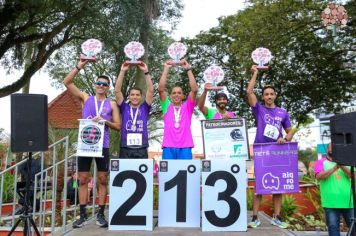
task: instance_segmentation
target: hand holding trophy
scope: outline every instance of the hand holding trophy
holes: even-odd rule
[[[102,44],[99,40],[95,39],[87,39],[81,46],[81,47],[83,54],[81,54],[80,59],[81,61],[85,61],[96,62],[96,55],[102,51]]]
[[[272,58],[273,57],[270,51],[266,48],[261,47],[256,49],[252,52],[251,56],[253,60],[257,65],[258,63],[257,69],[260,70],[268,70],[269,68],[266,64],[270,63],[269,62]]]
[[[203,77],[206,83],[206,85],[204,88],[204,89],[209,90],[221,90],[225,88],[222,86],[218,86],[218,85],[224,78],[224,72],[221,67],[214,65],[212,65],[205,70],[203,74]]]
[[[125,61],[126,64],[133,65],[137,65],[142,63],[143,62],[137,59],[141,58],[143,56],[145,51],[143,46],[140,42],[132,41],[131,41],[124,47],[124,51],[126,56],[132,60]]]
[[[182,65],[181,58],[183,58],[185,55],[187,51],[187,47],[182,43],[178,42],[173,42],[168,48],[168,53],[172,60],[169,63],[174,66],[177,65]]]

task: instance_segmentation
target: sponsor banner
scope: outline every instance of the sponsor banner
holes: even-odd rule
[[[205,158],[209,160],[216,159],[226,159],[235,158],[245,160],[249,159],[248,139],[246,127],[245,119],[241,118],[233,118],[226,120],[221,119],[207,120],[201,120],[202,127],[204,150]]]
[[[269,143],[255,144],[253,145],[254,153],[254,163],[255,173],[256,191],[257,194],[267,194],[290,193],[299,192],[298,173],[298,143],[294,142],[289,142],[284,144]]]
[[[78,139],[77,146],[77,151],[76,155],[78,156],[85,157],[103,157],[102,154],[104,134],[104,130],[105,124],[104,122],[95,122],[89,119],[80,119]]]

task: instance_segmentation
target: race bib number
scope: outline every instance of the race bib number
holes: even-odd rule
[[[128,133],[127,136],[127,146],[141,146],[142,144],[142,134],[140,133]]]
[[[272,139],[277,140],[279,136],[279,131],[275,126],[268,124],[267,124],[264,130],[264,136]]]

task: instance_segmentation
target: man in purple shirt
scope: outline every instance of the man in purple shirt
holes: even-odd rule
[[[257,127],[255,143],[266,143],[275,142],[279,144],[282,144],[292,139],[293,135],[291,124],[288,112],[285,110],[276,106],[275,101],[277,97],[275,89],[272,85],[263,86],[262,93],[263,104],[259,103],[255,94],[254,93],[254,89],[258,73],[257,65],[253,65],[251,69],[253,74],[247,88],[247,92],[248,102],[252,110],[256,120]],[[281,228],[287,228],[288,225],[282,221],[280,215],[282,196],[281,194],[273,194],[274,214],[271,223]],[[257,217],[258,212],[262,197],[262,195],[254,195],[253,212],[252,221],[247,225],[250,227],[255,228],[261,224]],[[286,133],[286,137],[283,137],[283,128]]]
[[[142,62],[137,65],[144,75],[146,82],[147,90],[145,99],[143,103],[141,103],[142,97],[142,90],[136,86],[129,89],[128,98],[128,103],[124,101],[124,97],[122,91],[122,86],[125,74],[128,70],[130,65],[126,63],[122,64],[120,72],[116,82],[115,88],[116,100],[120,110],[122,118],[121,141],[119,158],[148,159],[147,147],[148,149],[148,140],[147,121],[153,98],[153,86],[150,74],[147,65]]]
[[[96,79],[95,86],[95,96],[90,96],[86,93],[79,90],[72,81],[78,73],[88,62],[87,60],[81,60],[69,74],[64,78],[64,84],[71,93],[81,101],[83,106],[82,117],[84,119],[91,119],[97,122],[101,120],[105,120],[105,124],[103,148],[103,158],[101,157],[95,158],[98,171],[97,177],[99,201],[99,211],[97,215],[97,219],[96,224],[102,227],[107,227],[109,223],[105,220],[104,213],[107,190],[107,179],[109,167],[109,127],[116,130],[120,130],[119,112],[115,103],[106,98],[106,95],[110,87],[110,79],[106,76],[100,76]],[[90,178],[90,169],[93,158],[87,157],[78,157],[78,164],[79,190],[80,218],[73,223],[73,228],[81,228],[85,223],[87,219],[86,208],[87,201],[88,196],[87,191]]]

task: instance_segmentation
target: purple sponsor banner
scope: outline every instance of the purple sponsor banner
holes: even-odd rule
[[[290,193],[299,192],[298,173],[298,142],[289,142],[284,144],[268,143],[253,144],[254,156],[254,164],[255,172],[256,190],[256,194],[267,194]]]

